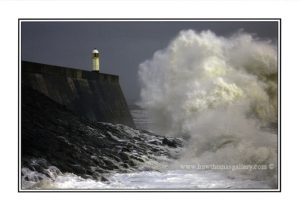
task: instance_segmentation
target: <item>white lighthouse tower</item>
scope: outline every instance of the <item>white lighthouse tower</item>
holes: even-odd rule
[[[95,72],[99,72],[100,70],[100,58],[99,51],[95,48],[92,52],[92,71]]]

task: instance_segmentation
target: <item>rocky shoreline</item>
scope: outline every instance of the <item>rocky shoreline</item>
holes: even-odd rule
[[[105,180],[105,175],[113,172],[126,172],[139,169],[143,164],[149,160],[154,160],[159,157],[164,156],[172,159],[178,157],[180,149],[183,144],[183,140],[179,138],[165,137],[154,134],[147,131],[134,129],[124,125],[90,121],[77,115],[69,110],[64,106],[57,103],[46,96],[28,87],[22,87],[21,104],[21,158],[22,180],[29,181],[33,178],[27,175],[26,171],[34,171],[53,179],[53,173],[71,173],[86,178]]]

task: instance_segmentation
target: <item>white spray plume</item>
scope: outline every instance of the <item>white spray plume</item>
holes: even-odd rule
[[[277,49],[270,41],[260,40],[247,33],[239,32],[229,37],[220,37],[210,31],[203,31],[199,33],[192,30],[182,31],[167,47],[154,53],[153,58],[142,63],[139,67],[139,76],[142,88],[140,105],[148,111],[154,126],[151,129],[161,134],[177,136],[181,135],[190,136],[190,146],[182,160],[208,164],[277,164],[277,135],[263,130],[261,128],[277,123]],[[276,176],[275,169],[271,175]]]

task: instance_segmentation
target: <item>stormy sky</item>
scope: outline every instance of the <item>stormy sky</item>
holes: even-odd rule
[[[221,36],[228,36],[236,32],[241,29],[246,32],[254,34],[258,37],[264,39],[269,39],[276,43],[278,34],[277,22],[263,21],[220,21],[170,21],[109,21],[85,22],[79,21],[75,22],[59,21],[36,21],[32,22],[22,21],[21,26],[21,59],[23,60],[55,65],[77,68],[87,70],[91,70],[91,52],[95,47],[101,52],[101,72],[106,73],[119,75],[122,88],[128,103],[132,104],[139,99],[139,85],[137,73],[139,64],[146,60],[151,58],[154,52],[160,49],[166,48],[168,44],[181,30],[192,29],[197,31],[210,30]]]

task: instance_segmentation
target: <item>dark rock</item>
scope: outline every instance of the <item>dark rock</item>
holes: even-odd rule
[[[168,155],[169,151],[167,147],[178,147],[181,143],[181,139],[170,138],[166,138],[144,131],[138,131],[132,128],[118,124],[116,125],[108,123],[94,122],[79,116],[65,107],[57,103],[46,96],[28,87],[22,87],[21,110],[21,161],[22,167],[50,176],[44,171],[51,166],[56,166],[62,173],[69,172],[84,177],[91,177],[95,179],[101,174],[113,171],[123,172],[127,170],[137,169],[144,161],[139,156],[146,156],[149,158],[162,155]],[[148,144],[153,139],[157,139],[155,144]]]
[[[108,179],[102,176],[101,177],[100,181],[104,182],[108,182]]]
[[[166,145],[170,147],[176,148],[177,147],[177,143],[173,140],[167,139],[168,138],[163,138],[162,143],[164,145]]]

